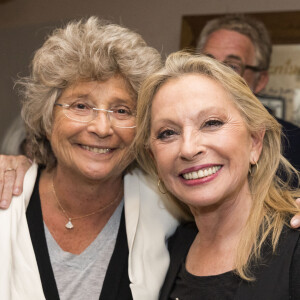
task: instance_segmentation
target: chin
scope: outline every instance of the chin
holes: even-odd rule
[[[187,193],[183,194],[180,193],[180,196],[179,194],[175,195],[179,200],[189,206],[199,208],[218,207],[222,202],[220,198],[215,196],[212,199],[213,192],[211,193],[207,197],[202,193],[198,193],[195,195],[190,194],[190,195],[187,196]]]

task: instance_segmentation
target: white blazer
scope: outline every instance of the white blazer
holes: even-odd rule
[[[134,300],[157,300],[169,263],[169,257],[166,242],[167,238],[175,232],[178,222],[165,208],[155,185],[148,176],[144,175],[140,170],[136,169],[132,173],[125,176],[125,191],[124,196],[126,228],[129,248],[129,259],[128,263],[130,286]],[[26,209],[32,193],[37,173],[37,165],[33,164],[26,174],[24,181],[24,192],[19,196],[13,198],[10,208],[6,210],[0,210],[0,299],[11,300],[40,300],[45,299],[38,269],[26,219]]]

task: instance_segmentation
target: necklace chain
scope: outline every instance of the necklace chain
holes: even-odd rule
[[[63,207],[58,198],[56,192],[54,185],[54,175],[53,173],[52,180],[52,190],[55,197],[56,201],[60,208],[63,213],[68,220],[67,224],[64,226],[68,229],[70,229],[74,228],[74,226],[72,222],[72,220],[76,220],[88,217],[99,213],[111,206],[118,200],[121,193],[122,193],[122,188],[115,199],[106,205],[100,208],[95,211],[85,215],[76,217],[70,217],[66,211]]]

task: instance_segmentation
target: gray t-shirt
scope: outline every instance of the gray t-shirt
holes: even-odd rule
[[[44,224],[50,259],[59,294],[61,300],[82,300],[86,299],[91,300],[98,300],[101,292],[103,283],[106,273],[115,245],[120,222],[121,215],[123,207],[123,199],[122,201],[113,214],[105,226],[96,238],[81,254],[77,255],[63,251],[56,242],[49,231],[46,225]]]

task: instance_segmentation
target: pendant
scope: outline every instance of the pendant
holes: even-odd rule
[[[72,229],[74,227],[71,221],[71,219],[69,219],[68,223],[64,226],[68,229]]]

